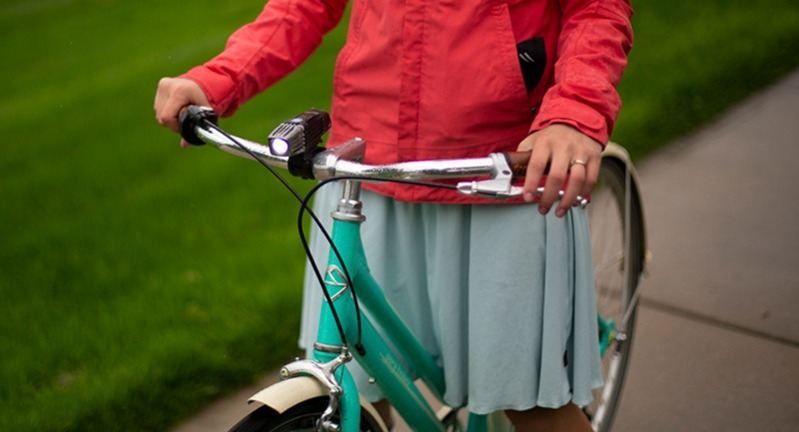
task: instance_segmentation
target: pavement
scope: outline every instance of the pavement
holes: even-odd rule
[[[799,204],[799,70],[732,109],[717,120],[640,162],[638,170],[642,186],[652,258],[644,284],[630,367],[613,431],[618,432],[647,431],[746,431],[793,432],[799,429]],[[255,385],[214,404],[171,432],[224,432],[249,411],[247,398],[276,379],[273,373]]]
[[[643,161],[639,168],[647,218],[650,248],[653,256],[645,286],[633,348],[632,361],[614,431],[799,431],[799,210],[799,70],[774,85],[726,113],[722,118]]]

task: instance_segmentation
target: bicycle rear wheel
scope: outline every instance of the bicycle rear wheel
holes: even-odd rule
[[[636,290],[643,270],[645,249],[643,212],[637,186],[625,160],[614,156],[603,157],[599,178],[587,210],[590,227],[595,279],[601,351],[601,362],[604,386],[594,392],[594,402],[584,410],[590,418],[595,431],[607,432],[613,421],[628,365],[637,312]]]
[[[299,403],[281,414],[265,406],[260,407],[251,413],[232,428],[229,432],[290,432],[317,431],[316,425],[322,414],[328,406],[329,397],[316,397]],[[361,409],[360,432],[382,432],[381,423],[371,415],[369,411]]]

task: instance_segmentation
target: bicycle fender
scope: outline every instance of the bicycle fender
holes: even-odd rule
[[[249,403],[257,402],[267,406],[279,413],[283,413],[290,408],[304,401],[324,396],[328,396],[329,392],[323,384],[313,378],[304,376],[281,381],[262,390],[254,395],[249,399]]]
[[[631,160],[628,152],[625,148],[618,144],[614,142],[608,142],[602,154],[603,157],[614,157],[624,162],[625,166],[635,169],[632,166]]]
[[[260,403],[281,414],[296,405],[304,401],[320,397],[325,397],[329,396],[329,391],[324,385],[315,379],[307,376],[300,376],[293,378],[281,381],[262,390],[254,395],[249,399],[249,403]],[[369,411],[372,417],[382,424],[382,419],[374,407],[360,394],[360,401],[361,409]]]
[[[630,174],[632,178],[633,193],[635,194],[643,212],[643,207],[642,194],[640,190],[640,181],[636,170],[627,150],[620,145],[613,142],[609,142],[602,153],[602,157],[615,159],[621,163]],[[648,248],[646,231],[644,230],[642,237],[642,243],[644,254],[642,265],[642,271],[646,270],[651,254]],[[645,221],[645,216],[642,212],[641,216],[642,222]]]
[[[609,142],[602,153],[602,157],[609,157],[614,158],[620,161],[632,175],[636,188],[634,192],[640,197],[640,192],[638,189],[640,183],[637,172],[634,166],[627,150],[623,147],[613,142]]]

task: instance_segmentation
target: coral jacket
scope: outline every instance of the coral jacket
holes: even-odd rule
[[[624,0],[354,0],[347,41],[336,62],[331,113],[333,125],[327,145],[334,146],[356,136],[368,140],[366,163],[392,163],[401,161],[484,156],[493,151],[512,151],[527,134],[554,123],[570,124],[602,144],[607,142],[621,104],[615,87],[621,77],[632,42],[631,6]],[[231,115],[240,105],[298,67],[321,42],[324,35],[339,23],[347,5],[347,0],[270,0],[256,20],[233,33],[221,55],[183,75],[201,85],[214,108],[223,116]],[[483,202],[448,190],[387,184],[369,186],[400,201]]]

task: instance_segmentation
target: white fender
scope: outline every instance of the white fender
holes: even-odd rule
[[[301,376],[281,381],[262,390],[254,395],[249,400],[250,403],[256,402],[264,405],[281,414],[301,402],[319,397],[329,396],[329,391],[324,385],[314,378],[306,376]],[[382,419],[374,407],[360,394],[360,404],[362,410],[367,410],[371,415],[371,417],[377,420],[382,428],[381,430],[388,430],[383,423]]]
[[[279,413],[282,413],[301,402],[323,396],[329,396],[329,391],[320,382],[310,377],[303,376],[281,381],[264,389],[252,396],[249,400],[250,403],[257,402],[267,406]]]
[[[634,187],[632,191],[637,197],[642,210],[641,218],[645,221],[645,216],[643,213],[643,206],[642,195],[640,189],[640,183],[638,175],[627,150],[623,147],[613,142],[609,142],[602,153],[602,158],[607,157],[616,159],[622,162],[632,177]],[[644,253],[642,267],[642,271],[646,268],[651,257],[651,253],[647,248],[647,240],[646,231],[644,231],[642,240]]]
[[[609,142],[606,146],[602,154],[602,157],[611,157],[620,160],[629,171],[635,181],[635,185],[640,185],[639,179],[635,168],[627,150],[623,147],[613,142]],[[640,199],[640,191],[636,189],[636,192]]]
[[[629,168],[633,168],[632,171],[634,174],[634,169],[632,166],[631,160],[628,152],[625,148],[618,144],[613,142],[609,142],[606,146],[602,154],[603,158],[608,156],[617,158],[624,162]]]

